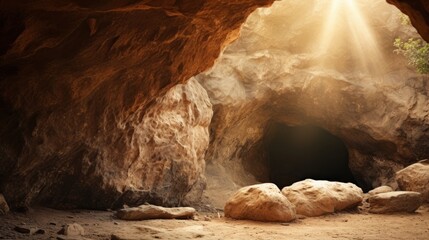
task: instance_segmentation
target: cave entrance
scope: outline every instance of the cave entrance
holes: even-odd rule
[[[317,180],[324,180],[356,183],[354,178],[348,165],[349,158],[347,148],[341,139],[337,137],[320,127],[307,125],[303,126],[290,126],[280,123],[276,123],[270,128],[266,144],[266,148],[269,166],[269,180],[282,188],[296,182],[309,178]]]

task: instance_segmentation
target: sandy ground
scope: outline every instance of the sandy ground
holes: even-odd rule
[[[376,240],[386,239],[429,240],[429,206],[423,206],[414,214],[403,214],[381,215],[358,213],[357,211],[332,214],[319,217],[299,219],[290,223],[268,223],[232,220],[222,217],[222,212],[217,213],[199,212],[194,220],[163,220],[125,221],[114,219],[113,212],[81,211],[60,211],[43,208],[36,208],[27,213],[13,213],[0,217],[0,239],[57,239],[59,231],[62,225],[77,222],[85,228],[85,239],[191,239],[295,239],[316,239],[320,240],[331,239]],[[33,235],[18,233],[12,229],[16,226],[22,226],[44,229],[44,234]],[[68,238],[72,239],[84,239],[82,238]]]

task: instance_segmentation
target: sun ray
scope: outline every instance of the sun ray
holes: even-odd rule
[[[341,52],[341,46],[346,45],[348,49],[347,53],[354,69],[370,75],[374,77],[381,77],[384,69],[384,58],[375,34],[366,20],[366,16],[362,10],[362,6],[355,2],[357,0],[320,0],[327,4],[328,10],[326,11],[323,26],[321,29],[319,42],[317,51],[318,53],[320,65],[324,67],[337,67],[345,63],[332,62],[336,54],[345,54]]]

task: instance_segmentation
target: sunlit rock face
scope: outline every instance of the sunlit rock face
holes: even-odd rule
[[[410,17],[412,23],[416,28],[422,37],[427,41],[429,41],[429,2],[425,0],[387,0],[387,2],[393,4],[399,8],[399,9]]]
[[[236,37],[240,26],[255,8],[271,4],[273,0],[205,1],[128,1],[122,0],[100,1],[87,1],[75,0],[63,1],[42,0],[25,3],[18,1],[0,1],[0,80],[0,190],[13,207],[35,203],[41,203],[53,206],[104,208],[134,200],[137,195],[140,201],[158,202],[168,205],[178,205],[198,180],[203,167],[202,152],[207,143],[205,130],[210,114],[209,105],[196,83],[186,87],[181,86],[163,100],[154,100],[166,93],[168,89],[211,66],[223,47]],[[150,117],[143,117],[150,107]],[[168,119],[167,114],[174,114],[174,119]]]
[[[276,2],[271,9],[258,9],[247,21],[242,30],[240,38],[227,48],[212,70],[197,77],[209,94],[215,111],[211,126],[211,143],[206,157],[210,164],[225,166],[226,176],[206,176],[214,182],[208,181],[208,194],[215,194],[210,191],[210,186],[215,185],[218,178],[229,178],[233,184],[244,185],[260,181],[269,181],[269,167],[266,146],[272,123],[280,123],[290,126],[312,125],[321,127],[344,141],[349,153],[349,165],[358,183],[369,188],[386,184],[395,185],[393,179],[395,171],[429,155],[429,78],[414,73],[399,55],[393,53],[392,44],[396,36],[405,36],[412,33],[401,25],[396,9],[382,1],[336,1],[297,1]]]

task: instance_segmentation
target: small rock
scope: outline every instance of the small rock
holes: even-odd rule
[[[158,219],[189,219],[193,217],[196,212],[195,208],[187,207],[168,208],[152,205],[142,205],[137,207],[122,209],[117,211],[116,215],[119,219],[126,220],[137,220]]]
[[[404,212],[410,212],[410,213],[414,212],[421,206],[422,202],[421,194],[417,192],[403,191],[395,191],[397,192],[380,193],[370,197],[368,201],[370,205],[369,210],[370,213],[383,213]]]
[[[400,189],[404,191],[412,191],[421,193],[423,201],[429,202],[429,160],[426,159],[419,162],[411,165],[401,170],[396,173],[396,180]]]
[[[378,187],[368,192],[369,195],[373,195],[381,193],[391,192],[395,191],[389,186],[381,186],[379,187]]]
[[[291,203],[295,205],[297,214],[303,215],[308,217],[319,216],[324,214],[331,213],[355,207],[361,203],[363,199],[363,193],[362,189],[351,183],[334,182],[319,180],[306,179],[306,180],[295,183],[288,187],[283,188],[282,193],[288,198]]]
[[[0,196],[0,215],[4,215],[8,213],[9,211],[10,210],[8,205],[3,195],[1,193]]]
[[[84,228],[80,225],[76,223],[72,223],[74,224],[68,224],[64,226],[63,227],[58,233],[66,236],[81,236],[85,235],[85,233]]]
[[[50,222],[49,225],[51,225],[56,226],[57,224],[53,222]]]
[[[28,227],[16,226],[14,228],[15,231],[20,233],[29,234],[31,232],[31,228]]]
[[[43,229],[35,229],[37,230],[33,233],[37,235],[39,234],[41,235],[45,234],[46,231]]]
[[[114,225],[119,225],[119,223],[118,222],[114,222],[113,221]]]
[[[275,184],[269,183],[264,184],[259,184],[246,187],[239,189],[226,203],[224,208],[225,216],[236,219],[240,219],[260,221],[281,222],[288,222],[296,219],[295,208],[281,192],[279,188]]]

